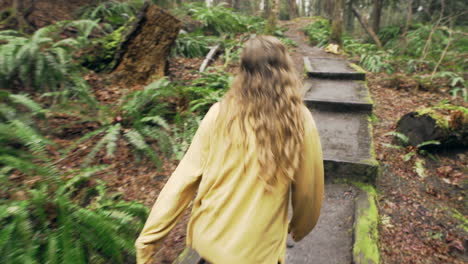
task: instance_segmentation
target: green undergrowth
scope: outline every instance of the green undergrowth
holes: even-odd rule
[[[124,33],[128,28],[131,22],[135,18],[131,18],[127,24],[120,27],[111,33],[104,36],[93,41],[92,45],[86,50],[90,51],[80,59],[80,63],[87,68],[93,70],[97,72],[104,72],[113,68],[115,64],[114,59],[115,54],[119,46],[123,40]]]
[[[457,210],[457,209],[453,208],[452,207],[451,212],[452,210],[451,215],[455,218],[457,219],[462,223],[458,226],[466,232],[468,233],[468,219],[461,213]]]
[[[414,87],[429,90],[448,88],[453,97],[461,96],[466,102],[468,98],[468,83],[464,74],[467,70],[465,57],[466,51],[465,28],[452,29],[447,26],[434,27],[431,23],[416,23],[410,25],[408,32],[405,36],[400,25],[394,25],[380,28],[379,37],[384,45],[381,49],[364,36],[363,40],[344,32],[342,50],[353,60],[358,61],[361,67],[370,72],[385,72],[389,74],[403,73],[416,82]],[[303,28],[311,44],[319,47],[323,47],[330,43],[331,26],[327,19],[319,17]]]

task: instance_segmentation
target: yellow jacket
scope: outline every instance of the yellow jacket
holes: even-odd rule
[[[218,103],[213,105],[201,123],[187,152],[161,192],[136,243],[137,263],[150,263],[152,257],[160,247],[164,239],[197,193],[187,231],[187,246],[192,247],[207,261],[214,264],[255,264],[262,263],[271,264],[284,263],[288,225],[288,205],[290,194],[293,208],[293,215],[288,227],[294,240],[299,241],[313,229],[319,217],[324,188],[323,162],[319,136],[312,115],[304,105],[305,127],[303,158],[294,181],[289,185],[280,185],[272,192],[266,192],[264,186],[258,179],[259,168],[255,147],[255,137],[250,132],[247,151],[242,147],[223,143],[223,138],[214,138],[211,132],[216,129],[215,123],[220,107]],[[230,135],[235,137],[238,132],[232,130]]]

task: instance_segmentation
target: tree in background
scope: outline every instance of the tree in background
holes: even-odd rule
[[[288,0],[289,14],[290,19],[297,18],[299,15],[299,10],[298,6],[296,2],[296,0]]]
[[[334,0],[333,16],[331,30],[330,38],[330,42],[335,44],[342,45],[342,37],[343,25],[344,7],[345,1],[343,0]],[[333,2],[330,0],[326,2],[328,3]]]
[[[270,12],[270,16],[268,18],[267,25],[266,25],[264,34],[269,35],[273,35],[276,25],[279,12],[280,4],[281,4],[281,0],[273,0],[273,4],[272,8]],[[265,0],[267,1],[269,0]]]
[[[381,18],[384,1],[385,0],[373,0],[373,4],[371,14],[372,27],[373,31],[377,34],[379,33]]]

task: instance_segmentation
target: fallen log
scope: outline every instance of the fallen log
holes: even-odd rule
[[[200,72],[204,72],[204,71],[208,66],[211,61],[217,52],[220,47],[219,43],[218,45],[212,47],[208,54],[207,55],[205,59],[201,65],[200,69],[199,70]]]
[[[468,146],[468,108],[460,106],[445,105],[422,109],[414,112],[408,113],[401,117],[397,124],[396,131],[405,135],[408,137],[408,145],[416,146],[424,142],[435,140],[440,142],[440,146]]]

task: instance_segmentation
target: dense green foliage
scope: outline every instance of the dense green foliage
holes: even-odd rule
[[[219,41],[218,38],[205,36],[198,32],[189,33],[185,32],[178,33],[179,34],[174,47],[173,46],[172,52],[173,56],[177,56],[177,55],[191,58],[198,57],[202,57],[206,55],[210,49],[210,46]]]
[[[345,35],[343,39],[343,50],[353,58],[357,59],[362,67],[371,72],[385,72],[389,73],[402,72],[411,75],[421,86],[433,89],[443,85],[450,87],[452,94],[456,95],[460,94],[467,101],[466,91],[468,84],[462,74],[467,71],[466,57],[459,54],[466,54],[466,44],[463,35],[445,26],[435,27],[430,24],[420,24],[412,24],[406,35],[402,36],[402,29],[398,26],[391,26],[382,28],[379,33],[379,37],[384,44],[384,49],[380,49],[374,44]],[[325,46],[329,43],[330,27],[329,21],[320,17],[303,29],[308,36],[311,44],[319,46]]]
[[[9,30],[0,32],[0,40],[7,43],[0,46],[0,76],[0,84],[4,87],[11,87],[15,82],[19,82],[27,88],[45,91],[56,90],[62,87],[68,82],[72,81],[72,77],[79,72],[79,67],[74,64],[74,53],[88,43],[88,37],[92,30],[97,27],[97,23],[89,20],[78,20],[80,21],[62,22],[39,29],[31,36],[26,36],[17,31]],[[78,29],[79,35],[75,38],[60,38],[60,33],[69,27]]]
[[[96,85],[88,84],[85,67],[101,73],[100,78],[107,79],[103,73],[111,68],[116,50],[128,25],[145,1],[139,0],[122,1],[110,0],[83,7],[78,13],[84,20],[64,21],[39,29],[31,35],[16,30],[0,31],[0,86],[9,90],[0,90],[0,226],[0,253],[5,263],[133,263],[134,257],[133,242],[149,210],[141,204],[126,202],[118,194],[108,192],[106,184],[95,175],[109,168],[100,163],[113,163],[120,152],[130,150],[131,155],[142,164],[160,167],[165,159],[181,159],[189,146],[201,120],[211,106],[223,97],[232,81],[232,67],[240,57],[243,42],[253,34],[265,33],[266,20],[260,17],[243,15],[221,3],[208,8],[198,2],[180,6],[176,13],[196,21],[194,29],[180,32],[172,51],[172,57],[200,58],[206,56],[212,46],[220,45],[215,68],[209,68],[203,73],[190,73],[188,80],[160,79],[140,89],[136,87],[120,87],[122,96],[110,103],[97,98],[101,88],[110,84],[105,80]],[[435,27],[426,23],[413,23],[404,37],[402,26],[381,27],[379,37],[384,45],[384,50],[366,40],[344,36],[344,51],[368,71],[411,74],[420,82],[433,84],[440,81],[452,88],[452,94],[466,96],[466,55],[468,43],[458,32],[462,29],[441,26]],[[323,46],[328,44],[330,25],[329,20],[317,17],[315,22],[304,28],[312,45]],[[69,142],[63,147],[53,131],[77,124],[79,131],[77,137],[65,137]],[[275,27],[270,31],[291,49],[297,45],[294,41],[285,37],[283,28]],[[79,162],[70,168],[57,165],[80,151]],[[61,115],[72,118],[57,126],[49,126],[48,122]],[[164,6],[175,7],[174,1],[152,0]],[[82,130],[82,124],[93,124]]]
[[[104,1],[100,0],[93,4],[82,7],[79,12],[84,20],[85,19],[96,20],[103,24],[103,28],[107,29],[110,32],[125,24],[130,18],[136,14],[139,9],[143,6],[144,0],[119,1],[115,0],[110,0]]]
[[[0,198],[0,249],[2,260],[8,263],[109,263],[126,263],[134,258],[133,240],[138,233],[149,210],[140,204],[120,201],[119,196],[107,194],[105,184],[90,178],[97,172],[106,168],[98,167],[60,173],[49,156],[48,147],[55,144],[43,137],[34,126],[33,118],[44,118],[49,112],[25,95],[17,95],[1,90],[0,97]],[[18,174],[23,174],[27,179],[28,185],[17,185],[14,180]]]

